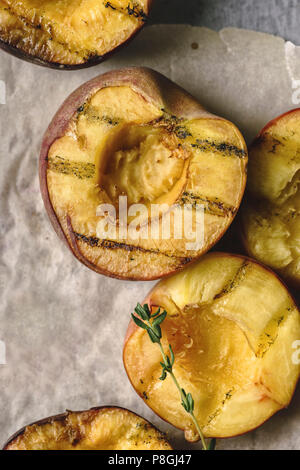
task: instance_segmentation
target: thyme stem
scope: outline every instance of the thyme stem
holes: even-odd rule
[[[181,388],[173,371],[173,367],[175,360],[174,354],[171,345],[169,345],[170,357],[165,353],[161,340],[162,338],[161,324],[165,319],[167,315],[167,312],[160,313],[160,307],[156,313],[152,314],[147,304],[142,307],[139,303],[135,310],[139,318],[132,314],[132,318],[136,325],[146,330],[152,342],[158,344],[163,360],[161,363],[163,370],[160,380],[165,380],[168,374],[170,375],[180,395],[183,407],[190,416],[193,422],[201,440],[203,448],[203,450],[209,450],[200,426],[194,413],[194,401],[190,393],[187,394],[183,388]],[[151,319],[153,320],[151,324]]]
[[[208,450],[207,447],[204,437],[203,433],[195,416],[193,411],[189,411],[188,414],[190,415],[200,437],[202,444],[204,450]],[[168,373],[171,377],[180,394],[182,401],[184,401],[185,397],[183,393],[183,391],[178,382],[173,372],[174,371]],[[165,364],[166,362],[166,356],[161,343],[160,341],[159,345]]]
[[[201,439],[202,445],[204,450],[207,451],[208,449],[204,437],[203,433],[195,416],[193,411],[189,413],[193,421],[199,435]]]

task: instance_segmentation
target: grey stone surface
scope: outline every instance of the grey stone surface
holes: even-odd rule
[[[152,15],[154,23],[184,23],[203,26],[218,30],[229,26],[256,30],[273,34],[278,35],[297,44],[300,44],[300,33],[299,29],[300,19],[300,4],[299,0],[154,0],[154,5]]]

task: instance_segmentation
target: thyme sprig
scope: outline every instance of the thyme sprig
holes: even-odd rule
[[[132,318],[137,326],[147,331],[151,341],[159,346],[163,360],[160,364],[162,367],[162,373],[160,380],[164,381],[169,374],[179,392],[181,399],[181,403],[186,412],[189,414],[196,428],[201,440],[202,444],[204,450],[215,450],[215,440],[210,441],[208,446],[205,440],[203,433],[194,413],[195,404],[191,393],[187,393],[183,388],[181,388],[173,372],[173,368],[175,361],[175,356],[171,345],[169,345],[169,350],[166,354],[161,341],[162,335],[161,325],[168,315],[165,309],[162,313],[160,307],[156,312],[152,314],[147,304],[143,305],[138,304],[134,311],[138,316],[132,313]]]

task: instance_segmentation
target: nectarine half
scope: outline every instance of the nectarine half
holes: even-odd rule
[[[152,0],[86,0],[82,1],[76,0],[0,0],[0,47],[8,52],[21,58],[38,64],[63,69],[70,69],[86,67],[101,62],[135,35],[144,25],[150,10]]]
[[[181,269],[207,251],[220,239],[231,223],[239,207],[244,191],[246,180],[247,152],[243,137],[232,123],[208,113],[192,96],[160,74],[149,69],[129,68],[106,73],[83,85],[66,100],[52,121],[44,138],[40,156],[40,174],[41,190],[47,211],[56,230],[78,259],[95,271],[118,278],[138,280],[157,279]],[[197,217],[199,206],[203,214],[201,242],[197,244],[199,224]],[[106,211],[115,222],[116,232],[103,230],[108,224]],[[126,200],[126,220],[121,221],[121,198]],[[164,225],[169,216],[169,232],[164,232]],[[107,209],[99,213],[99,206],[113,209],[114,215]],[[189,217],[191,230],[186,230],[185,223]]]
[[[167,311],[168,315],[162,326],[162,342],[166,352],[171,344],[175,357],[173,371],[181,387],[192,394],[195,401],[195,415],[206,437],[224,438],[243,434],[258,427],[279,410],[290,404],[300,373],[299,350],[300,328],[300,313],[293,299],[286,288],[275,274],[256,262],[241,256],[211,252],[189,268],[157,284],[145,301],[154,313],[158,306]],[[170,376],[164,381],[159,380],[161,373],[161,353],[157,345],[151,342],[146,332],[131,321],[124,344],[124,363],[129,379],[137,392],[154,412],[176,427],[185,431],[188,440],[193,440],[197,435],[189,416],[182,407],[179,394]]]
[[[296,288],[300,287],[300,109],[296,109],[270,122],[263,130],[250,148],[248,189],[245,204],[241,213],[243,239],[245,247],[249,255],[271,267]]]

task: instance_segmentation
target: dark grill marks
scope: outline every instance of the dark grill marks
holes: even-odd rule
[[[276,154],[278,147],[283,145],[283,141],[279,140],[283,138],[280,136],[276,137],[271,135],[271,134],[266,133],[264,134],[263,134],[258,137],[257,138],[252,145],[252,148],[258,148],[263,145],[267,145],[269,150],[268,149],[268,153],[271,153]]]
[[[222,143],[218,143],[207,140],[202,140],[198,139],[197,138],[196,143],[191,144],[193,148],[200,149],[198,150],[205,151],[210,151],[223,154],[225,156],[242,158],[240,159],[246,158],[247,154],[246,151],[235,146],[224,142]]]
[[[76,233],[78,232],[73,232],[76,239],[81,241],[87,244],[92,247],[96,247],[108,249],[113,250],[119,249],[124,250],[130,252],[138,252],[147,254],[162,255],[172,259],[178,259],[182,265],[187,264],[192,261],[192,258],[184,257],[182,258],[157,250],[146,249],[142,247],[138,246],[131,245],[124,243],[108,240],[102,240],[96,237],[89,237],[82,234]]]
[[[67,43],[54,39],[53,29],[51,25],[44,26],[40,21],[41,21],[43,17],[37,17],[33,20],[31,20],[22,15],[18,14],[13,8],[12,6],[8,6],[3,9],[19,21],[25,26],[34,30],[40,31],[41,35],[44,36],[44,41],[53,41],[62,46],[71,54],[78,54],[78,52],[71,49]],[[8,36],[7,40],[9,44],[15,47],[19,47],[19,40],[20,38],[13,40]],[[28,48],[23,50],[29,54],[32,54],[31,47]],[[23,43],[26,38],[24,35],[20,42]],[[45,48],[45,46],[42,47]]]
[[[168,114],[163,108],[162,110],[164,114],[159,118],[153,121],[148,124],[154,127],[161,127],[165,129],[169,133],[174,133],[179,140],[184,140],[188,137],[192,137],[192,135],[188,129],[184,124],[184,119],[176,117],[178,116]]]
[[[220,154],[225,157],[237,157],[242,159],[247,157],[247,152],[243,149],[237,147],[237,146],[224,142],[217,142],[211,141],[207,139],[196,139],[193,144],[190,141],[186,143],[193,148],[198,149],[204,152],[212,152]],[[151,123],[149,123],[155,127],[164,127],[168,132],[173,133],[181,140],[187,139],[188,137],[193,138],[193,136],[185,124],[185,120],[176,116],[168,114],[163,108],[162,110],[164,114],[159,118]]]
[[[145,13],[137,4],[133,4],[132,7],[129,3],[126,9],[128,14],[128,15],[140,19],[144,22],[146,22],[148,19],[147,15]]]
[[[109,8],[113,10],[113,11],[117,11],[140,20],[145,23],[148,19],[148,17],[141,7],[140,9],[138,4],[134,2],[129,2],[126,8],[118,7],[113,4],[113,2],[107,1],[105,1],[104,4],[105,8]]]
[[[61,173],[65,175],[71,175],[80,179],[92,179],[95,175],[95,165],[91,163],[78,162],[69,160],[59,156],[55,156],[54,158],[48,158],[48,169],[57,173]]]
[[[241,283],[244,279],[246,275],[247,270],[250,264],[246,259],[237,271],[233,279],[223,288],[221,292],[215,295],[214,300],[217,300],[230,293],[237,288],[238,288]]]
[[[181,140],[183,140],[187,138],[188,137],[192,137],[192,135],[188,130],[186,127],[179,125],[175,127],[174,131],[177,137]]]
[[[259,342],[256,353],[256,356],[262,358],[270,348],[276,341],[279,333],[279,329],[285,322],[289,317],[289,315],[294,311],[294,307],[292,304],[286,308],[285,311],[279,313],[277,317],[271,319],[271,320],[266,327],[263,333],[260,335]]]
[[[215,410],[215,412],[211,414],[208,418],[208,420],[207,425],[211,424],[211,423],[222,411],[222,409],[228,401],[232,398],[234,391],[234,389],[231,389],[226,393],[224,398],[222,401],[222,406],[221,406]]]
[[[192,204],[195,208],[197,204],[204,206],[204,212],[213,215],[220,217],[230,217],[234,216],[236,212],[236,208],[225,203],[216,198],[213,200],[201,195],[196,195],[192,193],[188,192],[184,192],[179,202],[180,205],[188,204]]]

